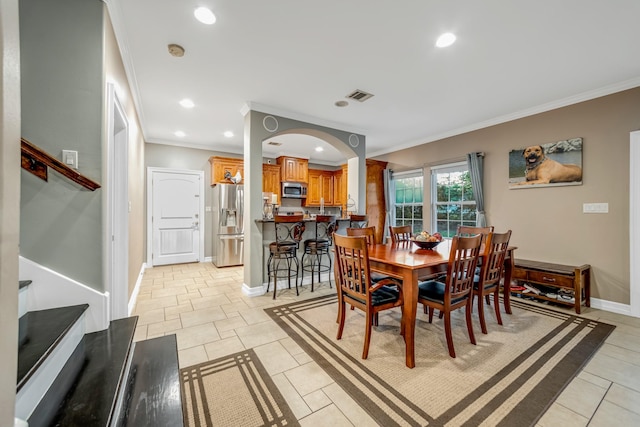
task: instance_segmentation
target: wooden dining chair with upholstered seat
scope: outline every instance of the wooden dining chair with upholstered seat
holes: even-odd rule
[[[451,327],[451,312],[466,306],[466,320],[469,337],[472,344],[476,344],[472,323],[471,313],[472,295],[475,268],[477,264],[481,245],[481,235],[476,235],[469,237],[454,236],[452,240],[446,275],[444,281],[430,280],[418,283],[418,302],[423,304],[428,311],[428,321],[432,324],[434,310],[438,309],[444,314],[445,332],[449,353],[452,358],[456,358],[453,342]]]
[[[478,296],[478,309],[481,328],[483,334],[487,334],[487,330],[484,313],[484,296],[488,301],[488,296],[493,294],[494,300],[494,307],[498,324],[502,326],[502,321],[499,306],[499,300],[500,282],[502,275],[506,256],[511,234],[511,230],[505,233],[490,233],[487,237],[482,255],[480,274],[475,276],[474,283],[473,297]]]
[[[372,281],[369,263],[368,246],[365,237],[355,236],[343,236],[335,234],[334,239],[335,250],[336,282],[339,289],[338,295],[339,313],[339,323],[336,340],[341,340],[346,316],[346,303],[365,312],[365,334],[362,358],[366,359],[368,355],[373,320],[377,313],[397,307],[402,307],[403,303],[402,287],[390,287],[391,280]],[[403,332],[402,322],[400,332]]]
[[[402,242],[409,242],[411,238],[412,231],[411,226],[407,225],[405,226],[389,226],[389,230],[391,238],[392,243],[394,244]]]

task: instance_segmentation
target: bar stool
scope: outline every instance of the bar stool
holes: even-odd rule
[[[367,227],[368,221],[368,217],[365,213],[364,215],[358,214],[351,214],[350,217],[350,228],[362,228]]]
[[[316,229],[315,238],[308,239],[304,241],[304,251],[301,262],[302,266],[302,270],[300,284],[304,278],[304,272],[307,271],[311,273],[311,291],[314,292],[314,274],[317,272],[319,284],[321,272],[329,272],[329,287],[331,287],[332,264],[331,259],[330,250],[332,243],[332,236],[336,226],[336,217],[333,215],[316,215]],[[327,263],[323,264],[323,256],[326,256]],[[305,257],[309,263],[305,266]]]
[[[274,281],[274,285],[273,300],[276,296],[278,278],[282,279],[287,278],[289,290],[291,287],[291,278],[295,277],[296,295],[299,295],[297,282],[299,269],[299,262],[297,256],[297,252],[305,227],[303,220],[303,215],[276,215],[274,218],[275,234],[276,241],[269,243],[270,254],[267,262],[268,282],[266,293],[268,292],[272,276]],[[280,266],[284,260],[284,267]],[[292,268],[295,264],[295,270]]]

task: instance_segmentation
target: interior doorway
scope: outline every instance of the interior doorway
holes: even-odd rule
[[[630,249],[630,315],[636,317],[640,317],[640,267],[637,262],[640,257],[640,131],[635,131],[630,133],[630,188],[629,196],[630,214]]]
[[[113,84],[108,84],[107,149],[107,181],[108,185],[107,196],[107,218],[106,243],[107,247],[106,278],[106,289],[110,295],[110,312],[111,320],[127,317],[128,313],[128,214],[129,210],[128,191],[128,158],[129,142],[128,138],[129,128],[127,118],[117,95]]]

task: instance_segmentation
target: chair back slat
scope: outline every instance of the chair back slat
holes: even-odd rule
[[[372,227],[354,228],[350,227],[346,229],[347,236],[363,236],[367,239],[367,244],[371,245],[375,244],[375,226],[370,226]]]
[[[480,274],[480,280],[484,287],[494,284],[499,282],[501,278],[508,247],[511,235],[511,229],[505,233],[490,233],[486,239]]]
[[[454,236],[452,240],[450,256],[448,263],[446,280],[445,295],[445,301],[457,300],[472,291],[475,271],[479,257],[482,238],[481,234],[477,234],[469,237]]]

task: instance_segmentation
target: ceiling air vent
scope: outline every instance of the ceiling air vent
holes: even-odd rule
[[[363,102],[368,99],[374,96],[373,94],[368,93],[361,90],[356,90],[346,96],[346,98],[356,100],[356,101]]]
[[[274,146],[281,146],[282,144],[281,142],[271,141],[270,141],[266,144]]]

